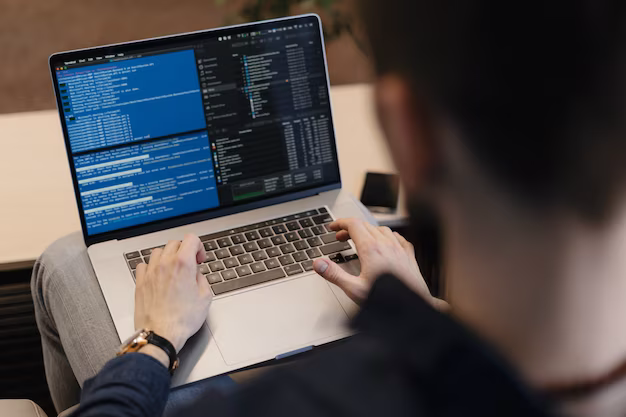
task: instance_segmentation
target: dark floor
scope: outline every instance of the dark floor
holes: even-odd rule
[[[0,354],[3,359],[0,363],[0,398],[17,399],[28,399],[32,400],[42,407],[49,417],[56,416],[45,378],[40,337],[36,326],[29,283],[30,281],[31,269],[0,272]]]

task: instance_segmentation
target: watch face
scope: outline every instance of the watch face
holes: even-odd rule
[[[140,329],[131,336],[122,344],[118,353],[119,354],[136,351],[138,348],[146,344],[147,344],[147,340],[148,332],[144,329]]]

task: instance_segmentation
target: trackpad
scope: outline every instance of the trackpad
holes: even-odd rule
[[[259,358],[267,359],[339,334],[346,333],[347,316],[327,283],[320,277],[314,275],[283,282],[216,300],[212,303],[209,314],[209,326],[225,362],[230,365]]]

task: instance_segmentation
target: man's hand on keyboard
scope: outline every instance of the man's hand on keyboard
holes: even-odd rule
[[[376,227],[358,219],[340,219],[330,224],[330,229],[337,232],[337,239],[341,241],[352,239],[358,252],[361,265],[361,276],[353,276],[342,269],[332,261],[325,259],[316,260],[314,264],[315,271],[330,282],[338,286],[356,303],[360,303],[365,299],[374,280],[382,274],[389,273],[401,280],[410,288],[437,306],[441,300],[436,300],[432,297],[419,269],[415,256],[413,245],[396,232],[392,232],[388,227]]]
[[[146,328],[169,340],[178,351],[183,347],[188,338],[197,332],[207,318],[208,310],[213,295],[206,279],[198,272],[198,263],[205,262],[206,254],[203,245],[197,236],[187,235],[183,241],[171,241],[162,249],[153,249],[149,265],[139,264],[137,268],[135,300],[135,329]]]

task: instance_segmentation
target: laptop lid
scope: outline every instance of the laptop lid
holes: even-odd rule
[[[321,22],[315,14],[55,54],[50,57],[50,65],[84,236],[88,245],[102,241],[124,238],[305,197],[341,186]]]

